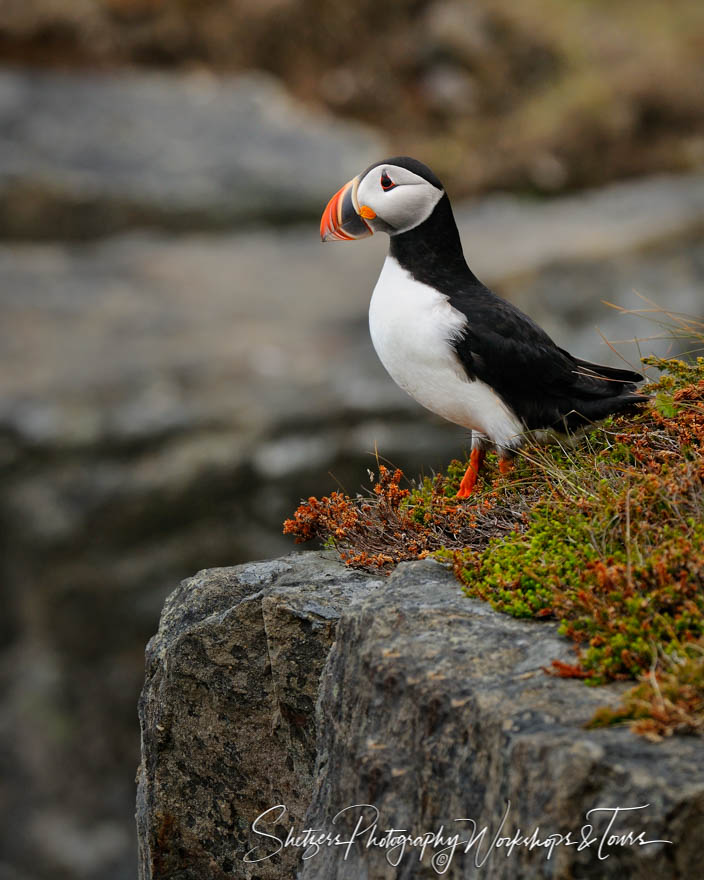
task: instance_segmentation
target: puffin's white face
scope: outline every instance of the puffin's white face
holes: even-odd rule
[[[336,240],[352,240],[370,235],[375,231],[384,231],[391,235],[405,232],[423,223],[431,214],[444,192],[423,177],[401,166],[387,163],[382,163],[371,168],[360,178],[354,178],[342,187],[330,200],[321,218],[321,236],[323,241]]]
[[[392,234],[405,232],[419,225],[428,218],[444,193],[422,177],[405,168],[394,165],[380,165],[372,169],[361,179],[356,194],[360,216],[373,221],[376,218],[390,228],[385,230]],[[378,225],[372,222],[372,226]]]

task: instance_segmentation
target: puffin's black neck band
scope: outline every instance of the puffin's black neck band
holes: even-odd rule
[[[421,224],[408,231],[390,236],[390,255],[417,280],[442,291],[449,285],[454,288],[459,278],[466,282],[479,283],[465,262],[459,234],[448,196],[444,193],[430,216]]]

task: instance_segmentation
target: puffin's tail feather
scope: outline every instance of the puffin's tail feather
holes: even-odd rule
[[[643,381],[643,375],[634,371],[592,363],[581,359],[573,358],[580,369],[595,377],[613,380],[621,382],[636,383]]]
[[[574,409],[563,418],[563,428],[570,430],[600,421],[610,415],[629,412],[638,405],[650,401],[650,397],[631,391],[627,386],[620,394],[610,397],[605,397],[593,399],[582,399],[575,405]]]

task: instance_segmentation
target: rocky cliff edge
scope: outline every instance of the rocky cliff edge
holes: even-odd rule
[[[392,878],[612,878],[693,877],[702,869],[699,841],[704,833],[704,743],[684,737],[653,744],[622,728],[587,730],[583,727],[598,706],[618,702],[620,686],[594,688],[544,673],[552,659],[572,660],[571,648],[550,623],[516,621],[464,596],[451,573],[432,561],[401,564],[389,579],[349,570],[325,553],[299,553],[272,561],[204,571],[183,582],[166,602],[159,629],[147,648],[146,681],[139,707],[142,735],[137,811],[141,879],[210,880],[296,878],[307,880],[386,880]],[[330,835],[316,845],[304,832],[312,827]]]

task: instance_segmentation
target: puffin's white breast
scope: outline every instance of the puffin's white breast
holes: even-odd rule
[[[452,341],[460,337],[467,323],[467,318],[450,304],[448,297],[429,286],[417,281],[392,257],[388,255],[374,290],[369,309],[369,324],[373,345],[382,363],[396,383],[423,406],[450,421],[483,434],[500,446],[516,446],[523,429],[522,425],[496,393],[486,384],[478,380],[469,380],[452,346]]]

